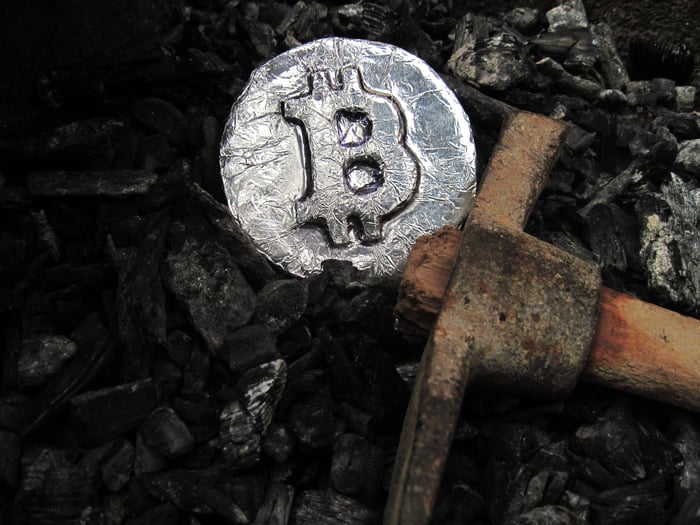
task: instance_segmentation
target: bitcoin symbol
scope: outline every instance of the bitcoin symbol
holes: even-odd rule
[[[303,128],[305,163],[307,169],[305,194],[296,204],[297,223],[302,224],[325,222],[333,245],[340,245],[352,243],[351,228],[363,242],[382,240],[382,222],[401,210],[417,190],[419,176],[417,163],[404,144],[405,128],[400,110],[391,98],[366,90],[357,68],[347,67],[340,70],[339,81],[334,82],[330,69],[313,73],[309,94],[283,101],[283,116]]]

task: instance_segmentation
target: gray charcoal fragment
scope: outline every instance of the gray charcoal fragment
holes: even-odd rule
[[[255,295],[227,251],[217,242],[210,240],[200,244],[188,235],[182,245],[169,253],[162,267],[162,274],[166,284],[181,305],[192,323],[212,351],[219,349],[228,333],[245,325],[252,315],[256,301]]]
[[[70,402],[71,417],[82,431],[84,439],[89,443],[98,444],[111,440],[139,424],[153,409],[157,405],[159,396],[154,382],[150,378],[126,384],[85,392],[72,398]]]
[[[590,509],[591,505],[589,500],[583,496],[569,490],[565,490],[560,500],[560,503],[572,511],[577,518],[579,523],[589,523],[590,519]]]
[[[376,502],[379,496],[384,472],[384,454],[382,449],[374,445],[364,438],[355,434],[340,434],[334,444],[331,465],[331,485],[337,492],[348,495],[355,496],[361,501],[371,506]]]
[[[111,141],[115,141],[122,134],[126,127],[126,123],[122,120],[112,119],[97,118],[73,122],[46,132],[36,137],[22,141],[18,144],[17,148],[20,153],[28,157],[62,154],[89,153],[98,151]]]
[[[513,87],[520,83],[528,76],[529,72],[521,44],[512,32],[492,30],[490,19],[467,13],[455,29],[456,33],[454,49],[447,65],[450,71],[459,79],[468,81],[480,87],[499,91],[503,91]]]
[[[682,141],[679,145],[679,149],[674,164],[674,169],[681,170],[696,176],[700,176],[700,139]]]
[[[263,450],[267,457],[278,463],[283,463],[289,459],[295,448],[296,444],[296,440],[292,433],[284,426],[280,424],[272,423],[268,428],[268,430],[263,439],[262,446]]]
[[[101,466],[101,472],[102,480],[106,487],[112,492],[116,492],[126,485],[130,478],[134,467],[135,449],[131,442],[125,439],[121,438],[113,444],[111,453]]]
[[[507,522],[507,525],[578,525],[581,523],[573,512],[561,505],[545,505],[531,510],[520,515],[518,517]]]
[[[694,188],[693,183],[686,183],[672,172],[668,180],[661,185],[661,194],[643,196],[637,203],[635,208],[641,224],[640,240],[641,244],[640,256],[649,287],[661,296],[663,300],[691,310],[697,310],[700,306],[700,232],[697,227],[700,220],[700,188]]]
[[[18,363],[17,378],[19,389],[33,388],[42,385],[78,352],[77,344],[65,336],[48,336],[22,340]]]
[[[219,352],[219,356],[226,360],[231,371],[240,372],[261,364],[281,357],[276,347],[276,339],[267,325],[259,324],[253,324],[242,328],[226,336],[223,346]]]
[[[150,473],[160,471],[166,468],[167,464],[167,460],[152,447],[145,444],[140,434],[137,434],[134,456],[134,474],[138,479]]]
[[[278,334],[286,330],[302,317],[306,309],[308,298],[308,283],[304,280],[286,279],[271,282],[262,288],[258,295],[258,303],[254,318],[255,322],[267,325],[274,334]]]
[[[530,34],[536,30],[540,23],[542,18],[542,14],[540,10],[535,8],[521,7],[517,7],[509,11],[505,16],[506,22],[512,27],[523,34]]]
[[[581,425],[576,432],[576,438],[588,456],[600,462],[606,469],[619,478],[629,482],[637,481],[645,478],[646,472],[640,449],[639,436],[629,404],[623,401],[616,401],[595,423],[588,425]]]
[[[149,98],[137,101],[133,107],[133,114],[136,120],[142,124],[155,131],[162,133],[176,146],[183,149],[187,144],[187,121],[185,115],[177,108],[169,102],[165,100],[156,98]]]
[[[180,456],[190,451],[194,446],[194,439],[186,425],[172,408],[168,407],[159,407],[153,411],[143,423],[140,428],[140,433],[145,444],[153,448],[166,458],[172,458]]]
[[[693,493],[700,493],[700,426],[696,417],[685,413],[680,413],[675,416],[670,425],[673,436],[672,441],[674,446],[679,450],[682,455],[684,460],[682,470],[680,476],[675,480],[674,487],[675,497],[680,500],[684,500]]]
[[[634,484],[627,485],[601,492],[597,496],[592,502],[592,512],[595,523],[602,525],[612,525],[622,523],[632,523],[640,525],[656,525],[665,521],[665,508],[668,498],[664,489],[664,480],[660,478],[654,478]]]
[[[629,82],[629,75],[617,51],[614,36],[610,27],[605,22],[592,25],[591,29],[601,56],[601,60],[599,62],[601,71],[608,87],[614,90],[622,90]]]
[[[675,110],[679,112],[692,112],[695,106],[696,88],[695,86],[675,86]]]
[[[139,170],[122,170],[120,171],[44,171],[31,173],[27,179],[27,187],[30,194],[36,197],[129,197],[147,194],[156,183],[159,175],[149,171]]]
[[[284,484],[279,482],[272,482],[268,487],[266,496],[263,504],[258,511],[253,525],[288,525],[295,490],[293,486]]]
[[[557,86],[564,90],[575,94],[587,100],[592,101],[598,100],[603,90],[601,85],[593,81],[577,76],[573,75],[565,70],[563,66],[550,57],[546,57],[536,62],[538,70],[551,78]]]
[[[277,405],[283,394],[287,378],[287,366],[285,361],[281,359],[257,366],[246,371],[240,378],[236,385],[236,389],[240,394],[241,403],[254,419],[258,434],[264,435],[271,422]]]
[[[587,131],[574,124],[569,124],[569,132],[565,140],[565,147],[567,147],[572,154],[579,155],[585,152],[593,143],[596,137],[596,133]]]
[[[593,252],[596,256],[599,267],[605,271],[614,269],[620,272],[625,272],[629,265],[629,261],[637,261],[637,255],[639,247],[635,237],[638,228],[636,218],[626,212],[615,203],[607,205],[595,205],[588,214],[589,225],[587,238]]]
[[[675,97],[675,82],[669,79],[663,79],[662,78],[644,81],[632,81],[627,84],[627,99],[632,106],[652,106],[671,103]]]
[[[19,434],[0,428],[0,491],[10,490],[14,492],[17,488],[19,472],[21,451],[21,442]]]
[[[379,517],[376,512],[368,508],[356,500],[330,491],[314,490],[306,490],[300,494],[292,512],[292,523],[299,525],[374,525],[378,523]]]
[[[584,29],[588,27],[588,19],[584,8],[582,2],[578,1],[562,2],[557,6],[547,11],[545,15],[548,22],[550,31],[556,31],[564,29]]]
[[[603,204],[609,204],[625,192],[629,186],[642,180],[645,174],[643,161],[639,160],[633,160],[623,171],[611,179],[602,180],[600,185],[596,188],[593,195],[589,198],[589,202],[582,208],[578,212],[582,217],[587,218],[591,211],[596,205]]]
[[[248,413],[239,401],[233,401],[224,407],[220,415],[220,429],[218,439],[223,457],[229,467],[246,468],[257,464],[260,458],[261,450],[261,436],[257,432],[254,418]]]

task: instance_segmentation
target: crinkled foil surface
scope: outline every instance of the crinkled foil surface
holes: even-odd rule
[[[357,269],[369,270],[375,277],[397,277],[402,272],[409,253],[417,238],[446,224],[457,225],[471,208],[475,193],[475,150],[468,117],[452,92],[426,63],[402,49],[383,43],[337,38],[317,40],[279,55],[255,70],[239,99],[234,103],[222,140],[220,160],[225,191],[232,214],[266,257],[289,273],[303,277],[320,271],[324,259],[350,260]]]

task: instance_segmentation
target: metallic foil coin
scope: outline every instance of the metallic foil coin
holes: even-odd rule
[[[322,262],[329,259],[350,260],[357,269],[367,269],[376,277],[397,277],[403,269],[409,253],[417,238],[447,224],[457,225],[471,208],[475,193],[475,152],[469,121],[454,94],[425,62],[403,50],[387,44],[329,37],[300,46],[278,56],[258,68],[233,107],[222,140],[220,160],[225,191],[232,214],[266,257],[294,275],[305,276],[320,271]]]

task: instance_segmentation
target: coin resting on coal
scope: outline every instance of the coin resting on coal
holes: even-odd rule
[[[376,277],[397,277],[403,270],[409,253],[417,238],[446,224],[457,225],[471,208],[475,193],[475,151],[468,117],[452,92],[426,63],[402,49],[383,43],[329,37],[294,48],[274,58],[256,69],[231,111],[222,139],[220,159],[225,192],[234,219],[270,261],[293,275],[306,276],[320,271],[323,261],[330,259],[349,260],[357,269],[368,270]]]

